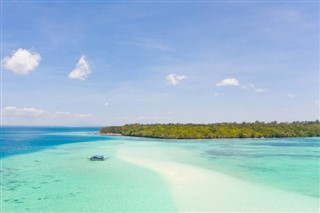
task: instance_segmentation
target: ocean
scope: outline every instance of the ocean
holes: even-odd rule
[[[98,127],[69,128],[65,127],[1,127],[1,212],[170,212],[193,211],[268,211],[267,207],[257,201],[259,196],[269,198],[284,193],[278,202],[282,204],[269,205],[271,210],[279,211],[304,210],[317,212],[319,208],[320,194],[320,138],[245,139],[193,140],[171,140],[116,136],[100,136]],[[226,192],[239,195],[238,203],[226,199],[218,204],[214,204],[215,199]],[[92,162],[88,158],[97,153],[109,158],[105,161]],[[245,200],[241,201],[241,191],[242,187],[257,192],[246,195]],[[215,180],[221,180],[218,189]],[[226,185],[235,185],[232,190]],[[248,200],[249,205],[241,205]],[[233,202],[234,208],[230,209],[230,204]],[[227,184],[221,182],[231,179]],[[284,202],[288,205],[280,207]],[[300,208],[295,208],[295,202]],[[255,204],[250,206],[250,202]]]

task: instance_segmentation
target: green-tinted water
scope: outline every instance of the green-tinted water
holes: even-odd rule
[[[1,171],[2,179],[2,212],[142,212],[176,212],[177,208],[172,196],[170,187],[165,178],[154,171],[122,160],[117,155],[118,149],[131,148],[155,153],[158,149],[157,157],[170,161],[221,172],[245,180],[289,191],[312,198],[319,199],[319,164],[320,154],[318,138],[309,139],[251,140],[161,140],[123,137],[114,137],[115,140],[101,141],[86,143],[78,143],[53,147],[37,152],[3,158]],[[87,158],[94,154],[102,154],[111,158],[102,162],[91,162]],[[71,133],[78,136],[87,134],[79,134]]]
[[[98,142],[94,144],[90,143],[85,143],[61,146],[56,148],[35,153],[11,157],[2,160],[2,173],[3,177],[2,184],[3,212],[114,212],[128,211],[132,212],[149,211],[175,211],[169,190],[163,179],[155,173],[149,170],[122,161],[115,156],[117,145],[113,143],[107,144]],[[91,162],[86,158],[95,153],[101,153],[110,157],[107,161],[99,162]]]

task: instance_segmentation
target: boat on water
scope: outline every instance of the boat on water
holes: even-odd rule
[[[103,155],[95,155],[89,158],[91,159],[89,160],[94,161],[104,161],[105,159]]]

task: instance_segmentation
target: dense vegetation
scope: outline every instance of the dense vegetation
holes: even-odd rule
[[[297,122],[287,123],[280,123],[274,122],[266,123],[257,121],[253,123],[226,123],[204,124],[129,124],[122,126],[110,126],[101,128],[100,133],[119,134],[127,136],[149,137],[156,138],[181,139],[199,139],[222,138],[259,138],[263,137],[267,138],[292,137],[320,137],[320,124],[318,120],[316,121]]]

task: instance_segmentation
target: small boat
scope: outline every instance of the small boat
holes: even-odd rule
[[[95,155],[89,158],[91,159],[89,160],[94,161],[104,161],[105,159],[103,155]]]

